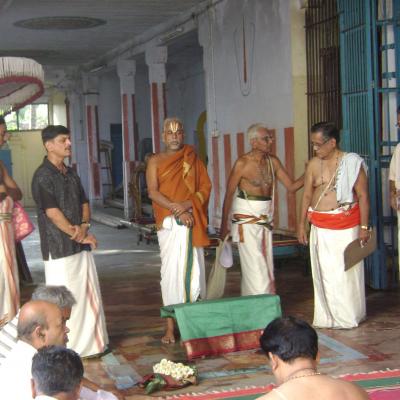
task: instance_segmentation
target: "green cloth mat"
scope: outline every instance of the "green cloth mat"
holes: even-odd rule
[[[193,303],[186,303],[161,307],[161,317],[172,317],[176,319],[180,332],[182,341],[212,337],[235,333],[264,329],[269,322],[282,315],[279,296],[266,294],[264,295],[246,296],[234,298],[226,298],[214,300],[206,300]]]

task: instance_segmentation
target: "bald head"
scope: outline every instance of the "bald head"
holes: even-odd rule
[[[65,325],[65,321],[62,315],[61,309],[56,305],[45,301],[37,300],[27,302],[21,308],[17,328],[18,335],[19,339],[24,341],[30,344],[37,349],[47,345],[65,345],[67,340],[67,334],[68,330]]]

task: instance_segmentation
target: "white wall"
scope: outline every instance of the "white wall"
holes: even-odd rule
[[[98,105],[99,123],[99,136],[101,140],[111,141],[110,134],[110,124],[122,124],[120,82],[120,81],[116,71],[111,71],[101,75],[99,82],[99,101]],[[101,180],[102,184],[112,183],[109,177],[109,171],[102,169],[101,174]],[[103,185],[103,197],[105,198],[109,195],[110,186]],[[101,154],[100,155],[102,167],[105,167],[105,156]]]
[[[166,87],[167,109],[167,116],[176,116],[182,119],[185,129],[185,142],[197,146],[198,142],[196,132],[196,127],[197,121],[200,115],[205,109],[205,86],[202,54],[202,50],[200,47],[186,57],[185,54],[175,56],[167,65],[167,80]]]
[[[277,139],[277,154],[284,163],[285,153],[283,138],[284,128],[293,126],[291,54],[290,0],[225,0],[217,5],[214,9],[199,18],[199,38],[204,50],[204,65],[206,72],[207,107],[209,136],[208,147],[209,159],[212,160],[211,133],[218,135],[220,172],[220,187],[213,190],[210,206],[210,219],[215,225],[219,224],[225,187],[223,134],[232,133],[231,141],[232,163],[236,158],[236,132],[245,132],[250,123],[263,122],[276,131]],[[249,85],[241,84],[240,76],[243,75],[243,25],[245,30],[247,59],[247,74]],[[215,212],[214,205],[214,195],[218,189],[220,193],[220,202]],[[282,204],[279,215],[283,219],[287,218],[286,204]],[[213,166],[210,162],[209,167],[210,177],[213,173]],[[280,187],[280,198],[284,198],[285,194]]]
[[[110,140],[110,124],[121,123],[122,119],[121,108],[120,81],[115,71],[111,71],[102,75],[99,81],[99,118],[100,140]]]

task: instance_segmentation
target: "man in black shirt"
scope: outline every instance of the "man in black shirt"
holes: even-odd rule
[[[74,170],[64,164],[64,158],[71,156],[71,145],[69,129],[60,125],[51,125],[42,130],[42,139],[47,152],[47,156],[34,174],[32,182],[32,194],[37,206],[37,212],[42,254],[44,260],[46,281],[46,285],[65,285],[73,294],[78,303],[73,307],[70,321],[71,333],[68,345],[83,357],[101,353],[105,350],[108,340],[98,278],[93,256],[89,247],[95,248],[97,244],[95,236],[89,233],[90,223],[90,207],[79,177]]]

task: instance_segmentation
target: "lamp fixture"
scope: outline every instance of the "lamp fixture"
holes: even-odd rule
[[[176,27],[175,30],[171,31],[158,39],[160,43],[164,43],[179,36],[184,32],[184,27],[182,26],[178,26],[180,27]]]

